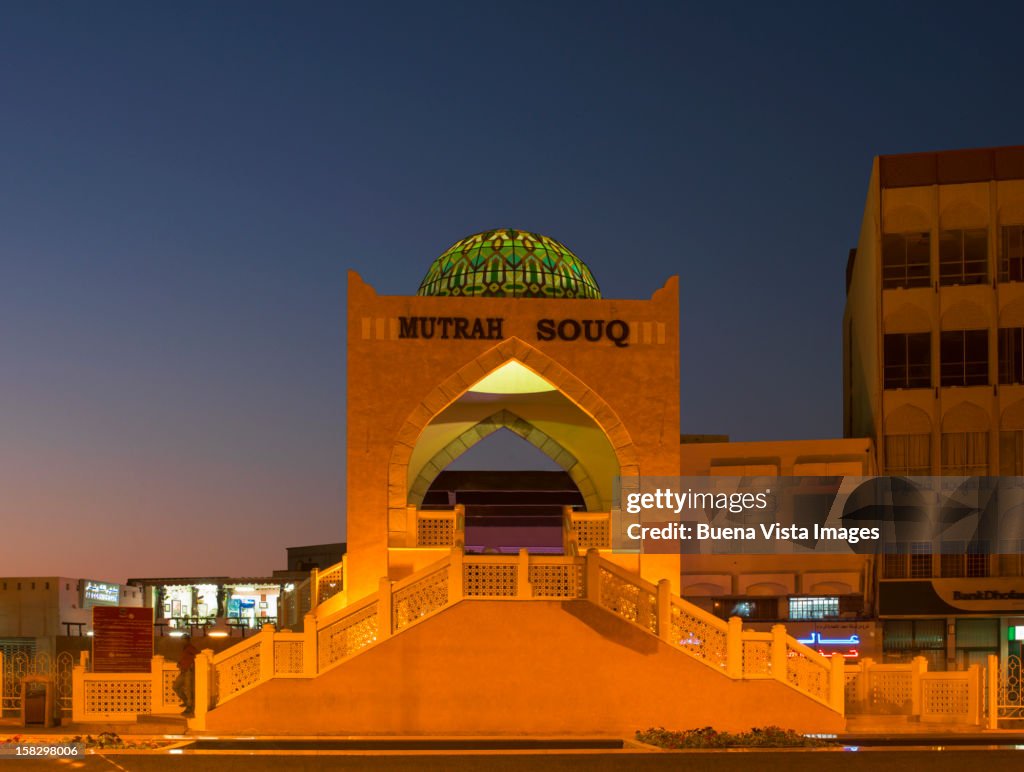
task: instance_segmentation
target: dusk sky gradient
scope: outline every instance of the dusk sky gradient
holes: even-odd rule
[[[846,255],[857,239],[873,155],[1024,143],[1020,50],[1024,11],[1015,4],[857,3],[842,11],[821,4],[547,3],[483,4],[59,3],[13,2],[0,8],[0,574],[121,579],[140,576],[265,575],[285,565],[285,547],[344,540],[345,272],[355,269],[382,294],[414,294],[431,261],[459,237],[495,226],[537,231],[563,241],[590,266],[606,297],[648,297],[672,274],[680,275],[682,432],[729,434],[734,440],[841,437],[841,325]]]

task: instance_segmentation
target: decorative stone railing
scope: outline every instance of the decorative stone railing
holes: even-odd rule
[[[310,608],[313,609],[344,590],[344,558],[339,563],[322,570],[314,568],[311,572],[310,583]]]
[[[409,546],[424,547],[444,547],[449,548],[457,544],[464,543],[465,525],[464,505],[456,505],[452,510],[421,510],[414,506],[410,506],[408,512],[408,522],[413,524],[412,542]]]
[[[973,665],[965,671],[928,671],[927,660],[918,656],[908,663],[890,664],[878,664],[868,657],[845,667],[845,700],[848,714],[904,715],[917,717],[921,722],[946,722],[979,725],[983,722],[985,683],[979,665]]]
[[[304,616],[302,632],[278,631],[266,624],[260,633],[214,656],[208,649],[196,657],[196,717],[190,721],[193,728],[204,729],[206,712],[273,678],[313,678],[458,602],[481,600],[580,600],[595,604],[731,679],[774,679],[841,713],[844,709],[844,686],[848,681],[840,654],[828,659],[787,635],[782,625],[776,625],[769,634],[743,630],[739,617],[724,621],[671,594],[668,579],[655,585],[606,559],[593,547],[583,557],[518,554],[467,556],[456,546],[443,558],[398,582],[382,578],[377,592],[329,614],[323,607]],[[77,695],[75,721],[161,712],[173,696],[168,687],[174,679],[161,659],[151,674],[87,674],[82,667],[75,668],[76,694],[88,695],[79,710]]]
[[[145,715],[180,712],[182,708],[172,686],[179,672],[175,663],[168,662],[161,656],[152,657],[149,673],[98,673],[88,672],[88,653],[83,651],[79,664],[75,665],[72,672],[71,708],[72,720],[79,722],[100,722],[124,720],[133,720],[139,715]]]
[[[575,555],[584,553],[591,548],[604,549],[611,549],[611,521],[609,512],[588,512],[576,511],[570,506],[563,506],[563,543],[566,555]]]

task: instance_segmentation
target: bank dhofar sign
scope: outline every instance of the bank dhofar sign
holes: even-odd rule
[[[93,643],[92,672],[150,672],[153,653],[153,609],[141,607],[93,607]]]

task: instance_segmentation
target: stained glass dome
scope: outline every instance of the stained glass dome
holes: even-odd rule
[[[416,293],[422,296],[472,296],[495,297],[576,298],[600,299],[601,295],[596,281],[587,266],[563,244],[544,235],[512,229],[496,229],[475,234],[459,240],[434,261]]]

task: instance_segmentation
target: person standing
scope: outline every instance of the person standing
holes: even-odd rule
[[[194,717],[194,694],[195,658],[201,652],[192,645],[190,634],[186,633],[182,638],[185,644],[178,661],[179,673],[174,682],[172,688],[183,704],[184,708],[181,714],[188,718]]]

